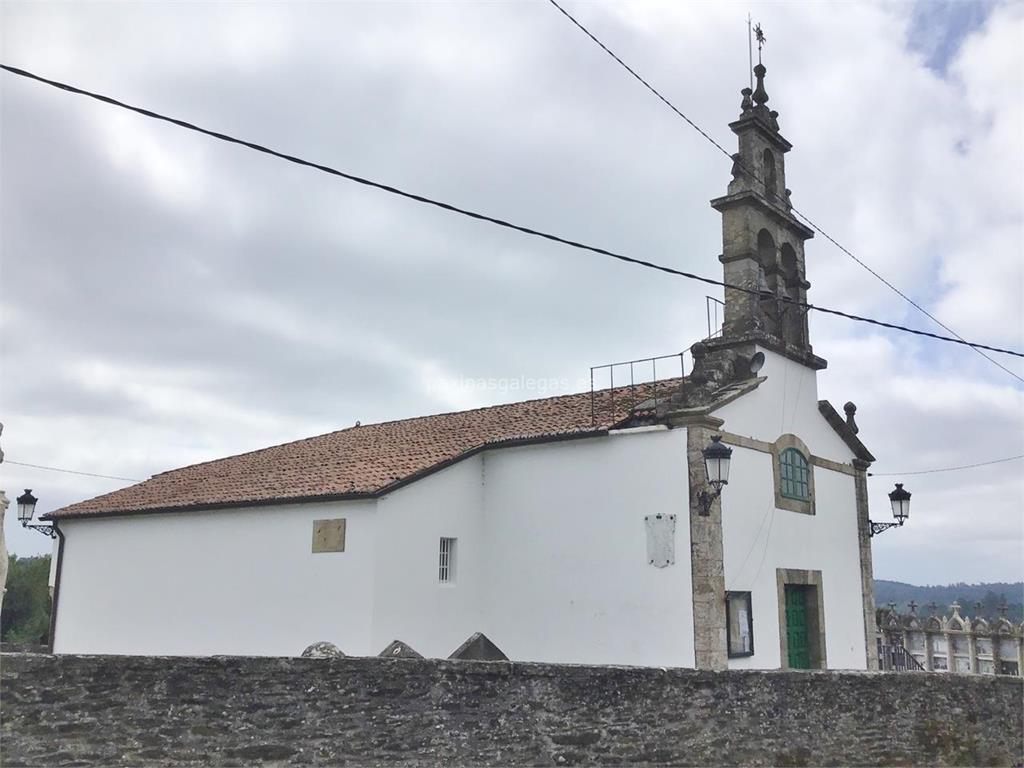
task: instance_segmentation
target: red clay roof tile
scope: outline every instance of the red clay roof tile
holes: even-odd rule
[[[623,422],[630,414],[630,406],[652,396],[652,384],[638,385],[633,393],[628,386],[594,393],[594,419],[589,392],[356,427],[158,474],[144,482],[51,512],[47,517],[56,519],[167,510],[180,510],[343,497],[373,496],[479,450],[521,440],[539,440],[601,432]],[[680,385],[679,378],[658,382],[658,396],[666,396]]]

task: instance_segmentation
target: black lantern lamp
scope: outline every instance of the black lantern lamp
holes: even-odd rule
[[[32,493],[31,489],[25,489],[25,492],[20,496],[16,500],[18,506],[17,511],[18,518],[23,527],[39,531],[48,535],[53,539],[56,535],[52,525],[42,524],[31,524],[30,522],[33,518],[38,500]]]
[[[732,449],[722,444],[720,435],[713,435],[710,444],[702,450],[708,484],[711,486],[712,492],[701,491],[699,497],[700,506],[699,515],[704,516],[710,515],[710,508],[715,499],[719,498],[723,488],[728,482],[731,459]]]
[[[24,493],[16,499],[18,519],[23,526],[27,525],[33,517],[38,499],[32,493],[31,489],[25,489]]]
[[[902,483],[896,483],[893,491],[888,494],[895,523],[876,523],[869,520],[869,536],[873,536],[888,529],[902,526],[909,517],[911,493],[905,490]]]

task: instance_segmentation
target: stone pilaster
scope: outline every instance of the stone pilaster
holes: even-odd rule
[[[870,463],[855,458],[853,462],[855,470],[855,492],[857,515],[857,528],[860,562],[867,670],[879,669],[879,663],[876,642],[876,631],[875,608],[873,590],[873,571],[869,516],[867,484],[867,471]],[[930,648],[927,656],[930,662]]]
[[[701,516],[700,493],[708,489],[702,451],[710,442],[711,435],[723,423],[721,419],[706,417],[687,419],[687,457],[689,488],[689,507],[695,663],[697,669],[724,670],[727,666],[726,610],[721,508],[720,499],[715,500],[708,516]]]

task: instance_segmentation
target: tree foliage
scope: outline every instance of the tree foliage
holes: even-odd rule
[[[51,607],[48,583],[51,556],[20,557],[11,554],[9,564],[9,569],[0,622],[0,638],[4,642],[38,644],[47,642]]]

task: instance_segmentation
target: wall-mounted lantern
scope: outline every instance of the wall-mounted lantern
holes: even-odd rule
[[[893,491],[888,494],[895,522],[889,523],[877,523],[869,520],[869,536],[873,536],[890,528],[902,526],[909,517],[911,493],[905,490],[902,483],[896,483]]]
[[[23,527],[39,531],[44,533],[52,538],[57,537],[53,526],[46,524],[30,524],[35,512],[36,505],[38,500],[32,493],[31,489],[25,489],[24,493],[16,499],[18,507],[17,512],[18,518]]]
[[[704,516],[710,515],[710,509],[715,499],[719,498],[723,488],[728,482],[731,459],[732,449],[722,444],[720,435],[713,435],[710,444],[702,450],[707,480],[713,491],[702,490],[698,498],[700,506],[699,515]]]

